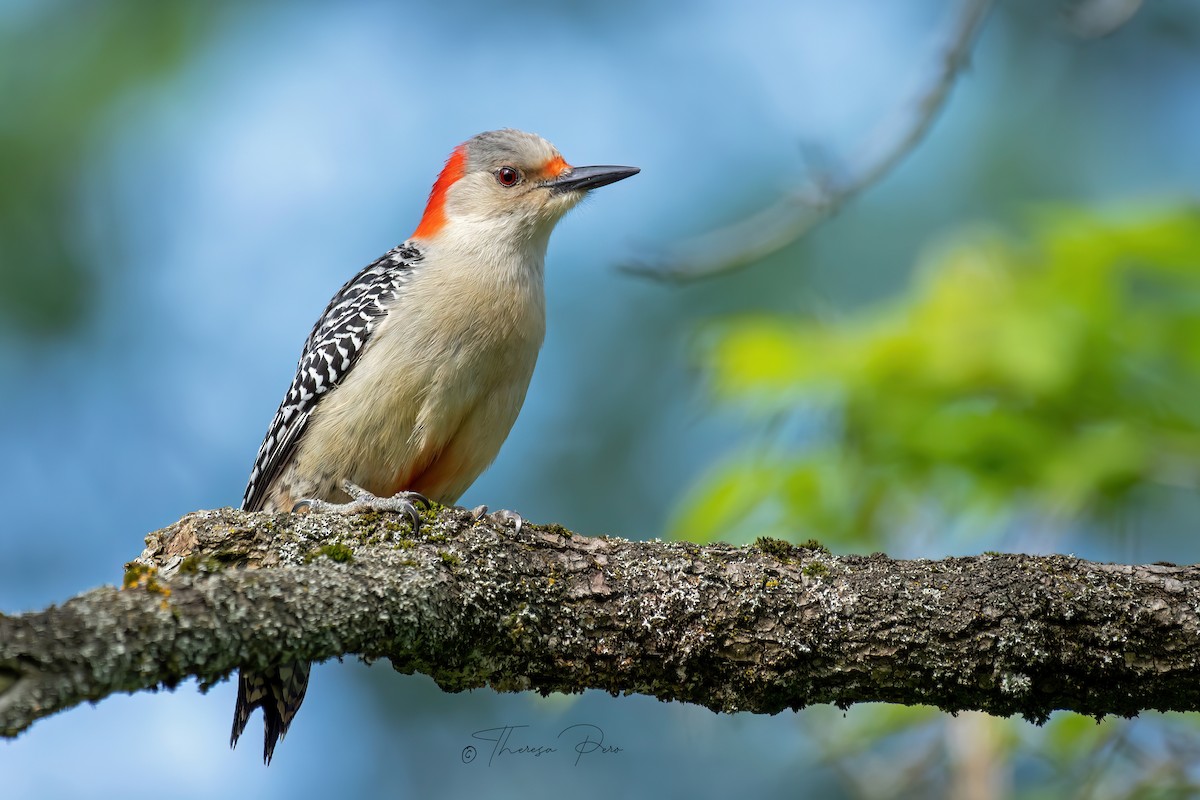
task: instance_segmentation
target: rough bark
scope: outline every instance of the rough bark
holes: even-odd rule
[[[817,545],[796,547],[771,539],[744,548],[583,537],[557,526],[502,525],[459,509],[438,509],[415,537],[391,515],[266,515],[227,510],[197,512],[148,537],[146,549],[127,571],[125,588],[101,587],[39,612],[0,617],[0,733],[11,737],[51,713],[116,692],[169,687],[192,675],[207,687],[240,666],[259,669],[281,660],[387,656],[398,671],[427,673],[449,692],[488,685],[500,691],[576,692],[588,688],[691,702],[722,712],[773,713],[810,704],[884,701],[1043,719],[1055,708],[1095,715],[1200,709],[1200,568],[1168,565],[1116,566],[1061,556],[988,555],[932,561],[832,555]]]

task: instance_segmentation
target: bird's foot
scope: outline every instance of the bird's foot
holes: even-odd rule
[[[489,514],[487,505],[481,505],[471,510],[471,512],[474,523],[478,523],[479,520],[486,517],[502,527],[508,522],[512,522],[514,526],[514,531],[518,533],[521,531],[524,521],[522,516],[518,513],[514,511],[502,509]]]
[[[418,506],[428,509],[433,504],[426,498],[417,492],[400,492],[390,497],[380,498],[347,480],[342,483],[342,490],[351,497],[351,501],[344,503],[335,503],[318,499],[302,499],[293,505],[292,512],[297,513],[302,511],[322,513],[333,513],[346,515],[370,512],[395,512],[403,515],[410,521],[413,533],[417,533],[420,527],[420,513]]]

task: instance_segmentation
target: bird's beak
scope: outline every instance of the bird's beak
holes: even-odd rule
[[[569,171],[558,177],[543,184],[556,194],[572,191],[586,191],[613,183],[634,175],[640,172],[640,168],[621,166],[585,166],[583,167],[574,167]]]

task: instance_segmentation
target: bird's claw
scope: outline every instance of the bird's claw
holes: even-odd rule
[[[509,522],[514,523],[514,530],[517,534],[521,531],[524,521],[522,516],[514,511],[503,509],[497,511],[489,514],[487,505],[481,505],[471,510],[472,520],[474,523],[478,523],[480,519],[486,517],[502,527]]]
[[[302,499],[295,503],[292,509],[293,514],[303,511],[322,513],[334,513],[346,515],[373,511],[380,512],[393,512],[403,514],[409,521],[414,535],[420,530],[420,513],[418,506],[428,509],[433,505],[427,498],[417,492],[400,492],[390,497],[380,498],[347,480],[342,483],[342,490],[352,498],[348,503],[337,503],[311,498]]]
[[[501,509],[493,513],[490,517],[502,525],[508,522],[512,522],[514,526],[514,533],[520,533],[524,522],[523,517],[517,512],[505,509]]]

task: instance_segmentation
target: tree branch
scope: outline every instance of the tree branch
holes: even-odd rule
[[[929,83],[897,119],[883,121],[851,169],[840,175],[825,174],[765,209],[674,246],[654,260],[632,260],[620,266],[624,271],[665,281],[686,282],[740,269],[788,246],[840,210],[849,201],[884,177],[922,141],[948,99],[951,88],[968,62],[970,51],[990,8],[992,0],[964,0],[954,20],[946,48]]]
[[[934,561],[831,555],[820,546],[794,547],[773,539],[744,548],[584,537],[557,526],[526,525],[518,532],[460,509],[440,509],[414,538],[393,516],[267,515],[225,509],[192,514],[147,538],[147,548],[126,573],[126,588],[101,587],[39,612],[0,617],[0,733],[12,737],[43,716],[117,692],[169,687],[192,675],[206,688],[242,665],[256,670],[282,660],[320,660],[347,654],[390,658],[397,671],[429,673],[448,692],[488,685],[500,691],[576,692],[588,688],[692,702],[717,711],[771,713],[815,703],[893,702],[1043,719],[1054,709],[1129,716],[1143,709],[1200,709],[1200,567],[1102,565],[1064,556],[990,555]]]

